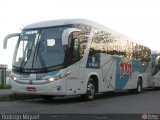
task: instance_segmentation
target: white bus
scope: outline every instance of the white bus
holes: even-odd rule
[[[152,81],[153,85],[151,85],[155,88],[160,87],[160,52],[156,51],[152,51]]]
[[[80,95],[88,100],[94,99],[95,93],[101,92],[114,91],[122,91],[124,90],[135,89],[139,94],[142,90],[142,88],[148,87],[149,83],[151,79],[151,50],[147,47],[139,44],[120,34],[94,22],[88,20],[78,19],[69,19],[65,20],[57,20],[40,22],[28,25],[24,27],[21,33],[16,33],[7,35],[4,40],[4,49],[7,45],[7,40],[12,37],[18,36],[19,38],[14,52],[11,79],[12,90],[17,93],[32,94],[36,94],[43,95],[44,98],[51,98],[52,96],[75,95]]]

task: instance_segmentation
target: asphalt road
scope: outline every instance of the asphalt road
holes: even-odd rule
[[[160,91],[159,89],[157,90],[145,90],[143,93],[139,94],[134,94],[129,92],[119,93],[110,93],[98,94],[95,99],[96,100],[90,101],[86,101],[82,100],[79,96],[69,97],[65,98],[67,97],[56,98],[51,101],[47,101],[40,98],[32,99],[17,100],[9,101],[1,101],[0,104],[0,113],[3,114],[9,113],[10,115],[11,113],[15,114],[19,113],[24,114],[145,114],[143,113],[150,114],[160,114]]]

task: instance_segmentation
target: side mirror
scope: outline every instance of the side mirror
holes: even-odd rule
[[[62,45],[68,45],[68,43],[69,35],[73,32],[75,32],[82,31],[82,30],[75,28],[69,28],[65,30],[64,29],[62,36]]]
[[[7,47],[8,38],[9,40],[11,37],[15,37],[20,35],[20,33],[11,33],[13,34],[8,34],[4,39],[3,44],[3,48],[6,49]]]

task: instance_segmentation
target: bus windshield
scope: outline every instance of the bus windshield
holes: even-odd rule
[[[62,35],[63,31],[68,27],[57,27],[53,28],[40,29],[28,30],[24,30],[22,31],[20,36],[14,53],[13,64],[13,69],[15,69],[27,72],[43,72],[56,69],[55,70],[59,69],[63,67],[65,54],[64,48],[62,45]]]

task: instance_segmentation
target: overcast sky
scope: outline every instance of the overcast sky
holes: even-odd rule
[[[11,39],[8,43],[8,49],[6,50],[3,49],[3,39],[6,35],[10,33],[19,32],[25,25],[36,22],[40,21],[65,18],[81,18],[88,19],[92,20],[112,29],[132,38],[146,45],[152,49],[159,50],[160,48],[160,0],[0,0],[0,58],[0,64],[8,64],[11,69],[12,58],[15,45],[16,39]]]

